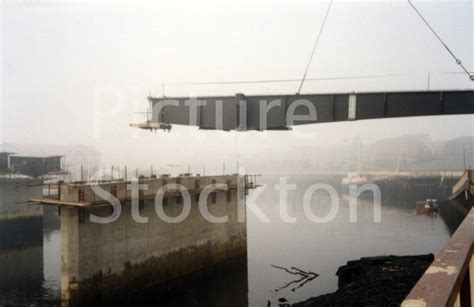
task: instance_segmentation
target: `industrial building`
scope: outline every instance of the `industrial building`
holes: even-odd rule
[[[61,165],[63,156],[58,155],[48,156],[40,156],[18,155],[14,153],[10,152],[0,152],[0,173],[13,173],[20,174],[36,178],[49,174],[56,173],[60,172],[62,170]]]

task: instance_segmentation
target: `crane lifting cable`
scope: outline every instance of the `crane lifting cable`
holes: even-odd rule
[[[449,53],[454,59],[456,62],[464,71],[467,74],[471,81],[474,81],[474,75],[472,75],[462,63],[460,59],[455,56],[455,55],[447,45],[428,22],[419,11],[412,2],[411,0],[408,0],[408,2],[413,9],[431,31],[441,43]]]
[[[299,94],[300,93],[304,83],[309,68],[318,45],[328,17],[333,1],[334,0],[331,0],[329,4],[321,27],[318,34],[314,45],[308,62],[302,78],[301,81],[297,94]]]

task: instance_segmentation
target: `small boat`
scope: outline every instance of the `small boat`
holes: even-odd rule
[[[438,213],[439,209],[438,203],[436,199],[425,199],[427,200],[419,201],[416,204],[416,210],[417,214],[429,214]]]
[[[343,186],[358,185],[356,186],[373,183],[373,180],[368,176],[362,176],[357,173],[348,173],[348,175],[347,176],[343,178],[341,182]]]

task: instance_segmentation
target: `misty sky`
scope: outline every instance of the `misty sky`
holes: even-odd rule
[[[298,127],[297,132],[315,134],[309,141],[285,132],[260,132],[234,133],[200,131],[187,127],[174,127],[171,133],[138,131],[128,127],[130,123],[143,120],[143,115],[133,111],[144,111],[147,106],[146,96],[152,93],[161,96],[163,83],[301,78],[329,1],[207,1],[164,1],[108,3],[104,2],[78,2],[72,4],[50,1],[41,3],[4,1],[1,10],[1,142],[94,145],[107,163],[140,163],[147,160],[156,163],[212,163],[218,161],[235,161],[237,154],[271,155],[271,150],[290,150],[295,146],[322,146],[346,143],[359,136],[368,141],[411,133],[430,133],[435,140],[474,134],[473,116],[465,116],[379,120]],[[446,51],[411,9],[406,1],[339,1],[335,0],[307,78],[399,74],[404,76],[372,79],[307,82],[302,92],[384,91],[427,89],[430,71],[430,89],[474,89],[473,83],[464,74],[447,74],[461,71]],[[472,1],[423,1],[413,1],[469,70],[474,70],[474,7]],[[298,83],[211,85],[201,86],[165,85],[165,95],[173,96],[220,94],[295,93]]]

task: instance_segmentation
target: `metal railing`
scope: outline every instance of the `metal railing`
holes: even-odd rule
[[[469,213],[445,246],[439,255],[427,270],[400,306],[405,307],[425,306],[429,307],[436,306],[474,306],[474,260],[473,255],[474,247],[473,243],[474,239],[474,208],[471,208]]]

